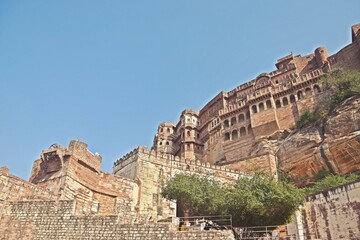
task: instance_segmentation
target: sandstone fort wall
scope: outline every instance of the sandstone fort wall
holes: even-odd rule
[[[359,233],[360,225],[360,182],[356,182],[336,188],[331,190],[307,197],[303,210],[305,235],[311,236],[312,238],[319,239],[337,240],[338,239],[360,239],[360,231]]]
[[[277,131],[293,128],[301,115],[306,111],[312,110],[323,93],[320,78],[336,69],[360,70],[360,39],[359,24],[352,26],[352,42],[333,55],[329,55],[326,48],[322,46],[316,48],[314,52],[305,56],[290,54],[277,60],[275,70],[268,73],[262,73],[254,79],[240,85],[228,92],[221,92],[206,104],[199,112],[188,110],[183,111],[177,124],[167,122],[159,125],[158,131],[154,139],[153,149],[160,153],[166,153],[187,158],[187,159],[224,165],[226,161],[231,165],[233,161],[250,158],[249,153],[245,146],[253,146],[258,139],[272,134]],[[165,126],[170,127],[170,136],[163,132]],[[189,135],[184,134],[189,131]]]
[[[34,162],[29,182],[11,175],[7,168],[0,168],[0,239],[185,239],[234,239],[230,231],[194,231],[180,232],[170,223],[157,223],[157,221],[176,216],[176,203],[161,198],[161,186],[177,173],[194,173],[225,182],[232,182],[239,177],[260,170],[276,176],[279,170],[290,174],[298,185],[307,185],[318,171],[343,174],[360,171],[360,98],[356,96],[334,110],[322,129],[315,127],[289,132],[302,113],[313,108],[316,102],[320,100],[323,90],[319,81],[320,77],[338,68],[360,70],[360,23],[352,28],[352,43],[329,57],[325,47],[318,47],[313,53],[304,56],[291,54],[277,60],[275,71],[260,74],[257,78],[240,85],[228,92],[221,92],[201,109],[200,113],[187,109],[183,111],[177,124],[161,123],[154,138],[152,150],[142,147],[137,148],[114,163],[112,175],[101,171],[102,156],[90,152],[84,142],[72,140],[67,148],[55,144],[41,153],[40,158]],[[359,238],[359,221],[360,183],[358,182],[309,197],[304,205],[305,227],[308,235],[324,239]]]
[[[136,213],[135,211],[138,195],[138,186],[135,181],[128,179],[101,172],[100,158],[87,150],[87,145],[79,141],[71,141],[68,148],[57,146],[42,152],[39,160],[35,161],[30,180],[39,187],[46,189],[56,194],[60,200],[76,200],[76,212],[80,214],[125,214],[130,217],[131,216],[135,218]]]
[[[53,192],[49,191],[29,182],[10,174],[8,168],[2,167],[0,170],[0,217],[2,212],[2,209],[12,201],[31,200],[55,200],[57,197]]]
[[[279,170],[289,173],[298,185],[303,185],[309,182],[316,173],[320,171],[325,171],[336,174],[345,174],[360,171],[360,98],[355,96],[342,105],[337,108],[327,120],[324,124],[324,129],[320,129],[316,127],[306,128],[295,132],[281,143],[278,148],[276,155]]]
[[[108,240],[117,239],[129,240],[142,239],[158,239],[171,240],[176,239],[211,240],[215,239],[224,240],[234,239],[231,231],[191,231],[183,232],[179,231],[170,223],[160,223],[156,224],[152,223],[140,224],[122,224],[121,217],[116,215],[96,216],[79,216],[75,215],[75,205],[73,201],[62,201],[58,202],[50,201],[18,201],[7,204],[0,218],[0,239],[13,240],[31,240],[56,239],[60,240],[77,239],[104,239]]]
[[[221,166],[215,166],[208,163],[203,163],[199,161],[191,160],[167,154],[159,154],[156,152],[143,147],[138,147],[114,163],[113,170],[113,174],[123,177],[128,177],[137,181],[139,188],[139,195],[137,209],[139,214],[148,216],[148,218],[157,219],[164,219],[169,217],[176,216],[176,205],[174,202],[166,200],[161,196],[161,187],[172,177],[178,173],[196,173],[201,175],[208,176],[220,181],[229,182],[236,180],[242,174],[238,171]]]

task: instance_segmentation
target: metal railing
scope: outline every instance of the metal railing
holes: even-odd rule
[[[252,227],[234,228],[233,229],[235,237],[239,240],[264,240],[277,239],[286,240],[295,240],[297,235],[293,234],[288,234],[287,230],[286,225],[275,225],[273,226],[256,226]]]
[[[232,216],[230,215],[220,216],[222,215],[214,215],[212,216],[198,216],[180,217],[172,218],[161,220],[161,222],[171,222],[177,225],[179,231],[193,231],[200,230],[198,231],[205,230],[231,230],[232,228]]]

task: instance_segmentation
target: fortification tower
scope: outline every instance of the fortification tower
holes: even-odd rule
[[[186,159],[191,159],[193,160],[202,156],[202,152],[203,146],[200,140],[199,129],[199,114],[195,111],[190,109],[186,109],[181,114],[179,122],[176,127],[176,130],[178,134],[176,140],[178,148],[176,155],[183,157]]]
[[[172,123],[168,122],[164,122],[159,125],[157,130],[157,134],[155,135],[153,143],[153,147],[156,152],[170,154],[174,155],[176,152],[178,148],[175,144],[176,130],[175,125]]]
[[[315,50],[315,56],[316,62],[318,67],[321,68],[327,61],[328,56],[328,52],[326,48],[322,46],[321,46],[316,49]]]
[[[355,24],[357,25],[353,25],[351,31],[352,29],[352,42],[354,42],[359,39],[360,39],[360,24]]]

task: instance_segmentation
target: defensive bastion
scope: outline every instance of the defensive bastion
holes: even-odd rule
[[[202,108],[199,112],[188,109],[182,112],[178,123],[160,123],[151,148],[139,147],[114,162],[112,174],[101,171],[101,156],[90,152],[84,142],[73,140],[66,148],[55,144],[43,152],[34,163],[29,182],[12,175],[6,167],[0,168],[0,239],[190,239],[234,239],[230,231],[205,231],[179,232],[173,223],[158,222],[176,216],[176,203],[162,199],[160,185],[179,172],[190,172],[205,175],[224,182],[230,182],[255,170],[264,170],[276,175],[279,170],[285,170],[293,174],[299,185],[304,184],[304,176],[310,176],[322,169],[336,173],[348,173],[360,170],[360,126],[360,99],[355,97],[339,107],[326,122],[325,133],[315,128],[290,133],[290,129],[304,111],[313,108],[323,92],[319,79],[323,75],[339,68],[354,70],[360,70],[360,24],[352,26],[352,43],[329,57],[325,47],[317,48],[314,53],[305,56],[290,54],[278,60],[274,71],[261,74],[255,79],[243,84],[228,92],[221,92]],[[303,211],[305,222],[299,220],[299,224],[308,235],[337,238],[354,236],[354,223],[359,216],[359,183],[350,185],[308,198]],[[340,224],[336,220],[340,215],[342,228],[333,229]]]

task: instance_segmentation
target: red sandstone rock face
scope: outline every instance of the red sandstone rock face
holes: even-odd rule
[[[360,97],[354,97],[347,100],[338,108],[333,112],[327,121],[325,125],[325,135],[326,141],[330,143],[335,141],[344,136],[351,134],[355,134],[360,128]]]
[[[237,160],[235,151],[225,154],[230,161],[223,163],[227,168],[239,170],[245,173],[250,173],[254,171],[263,171],[276,174],[276,168],[281,172],[289,173],[295,181],[298,186],[303,186],[313,182],[316,174],[320,171],[326,171],[334,173],[345,174],[360,170],[360,96],[355,96],[345,101],[330,114],[323,127],[318,126],[314,126],[291,132],[284,130],[275,131],[272,135],[261,137],[251,144],[243,145],[237,148],[245,149],[248,157]]]
[[[322,170],[331,172],[344,174],[360,170],[360,133],[359,129],[360,123],[360,97],[354,97],[347,100],[341,105],[333,111],[324,125],[324,134],[321,133],[322,130],[318,127],[310,127],[294,132],[279,145],[279,149],[276,154],[278,167],[282,171],[290,173],[298,185],[304,185],[310,183],[313,179],[316,173]]]
[[[322,142],[322,138],[318,129],[314,127],[312,127],[294,133],[289,136],[279,147],[277,154],[277,162],[280,170],[287,173],[289,172],[298,185],[306,184],[310,177],[318,172],[326,169],[326,165],[323,161],[320,154],[320,146]]]

